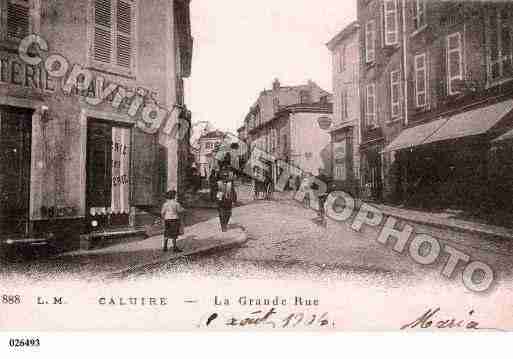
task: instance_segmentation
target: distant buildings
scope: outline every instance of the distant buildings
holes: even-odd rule
[[[310,80],[306,85],[294,86],[283,86],[275,79],[272,89],[261,92],[255,104],[251,107],[239,132],[245,139],[251,149],[258,148],[273,156],[274,161],[281,160],[298,167],[305,172],[310,172],[317,176],[319,170],[331,172],[331,162],[329,156],[330,139],[329,130],[332,120],[332,96]],[[274,163],[268,163],[272,170],[272,176],[275,180],[280,171]]]
[[[217,130],[215,131],[207,132],[200,137],[198,141],[199,157],[198,167],[200,176],[205,177],[209,177],[212,170],[216,166],[214,158],[215,152],[223,142],[226,136],[223,132]]]

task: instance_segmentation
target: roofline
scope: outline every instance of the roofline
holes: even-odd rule
[[[253,128],[249,131],[250,134],[254,133],[260,129],[265,127],[269,124],[277,120],[280,116],[288,114],[299,113],[306,113],[329,114],[333,114],[333,103],[324,104],[316,103],[314,104],[297,104],[284,107],[275,114],[273,118],[257,127]]]
[[[350,35],[354,33],[356,31],[360,29],[360,25],[357,19],[349,24],[344,28],[335,36],[329,41],[325,45],[331,50],[339,43]]]

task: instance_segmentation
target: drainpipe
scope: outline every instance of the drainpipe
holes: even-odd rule
[[[403,42],[402,46],[403,60],[403,81],[404,85],[403,90],[404,122],[404,126],[408,126],[409,121],[408,104],[408,97],[407,66],[407,31],[406,20],[407,16],[406,11],[406,0],[402,0],[402,24]]]

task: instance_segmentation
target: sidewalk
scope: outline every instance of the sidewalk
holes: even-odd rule
[[[455,218],[459,214],[448,211],[436,212],[424,211],[400,208],[372,202],[367,203],[382,211],[383,215],[391,216],[395,218],[421,224],[430,225],[436,227],[456,230],[462,232],[468,232],[480,235],[496,237],[509,240],[513,238],[513,229],[504,227],[481,223],[473,221]],[[294,192],[288,192],[278,193],[274,193],[274,198],[279,201],[289,202],[294,200]],[[317,210],[316,203],[312,203],[312,210]]]
[[[219,251],[242,245],[248,240],[245,230],[238,226],[229,226],[229,231],[224,233],[220,231],[218,219],[213,219],[185,228],[185,233],[178,241],[178,245],[183,251],[182,253],[162,252],[163,240],[163,235],[155,235],[144,240],[119,244],[105,248],[94,250],[82,250],[63,254],[54,260],[62,265],[73,267],[77,266],[82,273],[87,272],[96,274],[106,278],[118,277],[133,271],[141,270],[148,266],[152,266],[189,256],[215,251]],[[152,228],[153,233],[160,231],[156,228]]]
[[[459,231],[475,233],[474,234],[498,237],[504,239],[513,239],[513,229],[497,226],[485,224],[454,218],[455,214],[448,212],[434,212],[413,210],[372,203],[371,205],[381,210],[386,215],[416,223],[425,224],[437,227],[453,229]]]

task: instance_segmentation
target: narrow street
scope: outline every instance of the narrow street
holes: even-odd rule
[[[234,209],[231,226],[243,226],[248,233],[249,241],[243,247],[220,253],[188,259],[182,263],[171,262],[157,267],[148,271],[136,273],[134,277],[165,276],[180,272],[191,273],[206,273],[223,277],[258,278],[269,276],[281,278],[285,276],[315,279],[354,279],[358,282],[369,281],[378,285],[385,283],[392,286],[416,285],[420,283],[434,281],[443,285],[456,285],[465,290],[461,281],[462,268],[456,271],[450,280],[440,274],[448,258],[442,256],[432,265],[424,266],[416,263],[406,254],[398,254],[393,251],[393,239],[385,246],[377,241],[381,229],[365,226],[360,233],[350,228],[350,223],[338,223],[330,220],[326,228],[319,224],[316,213],[291,200],[271,201],[252,201],[248,187],[243,186],[238,190],[242,205]],[[470,256],[474,260],[483,261],[492,267],[499,286],[502,280],[511,277],[512,267],[510,259],[513,252],[513,244],[497,240],[485,239],[473,234],[410,223],[418,234],[423,233],[436,237],[442,245],[449,244]]]

